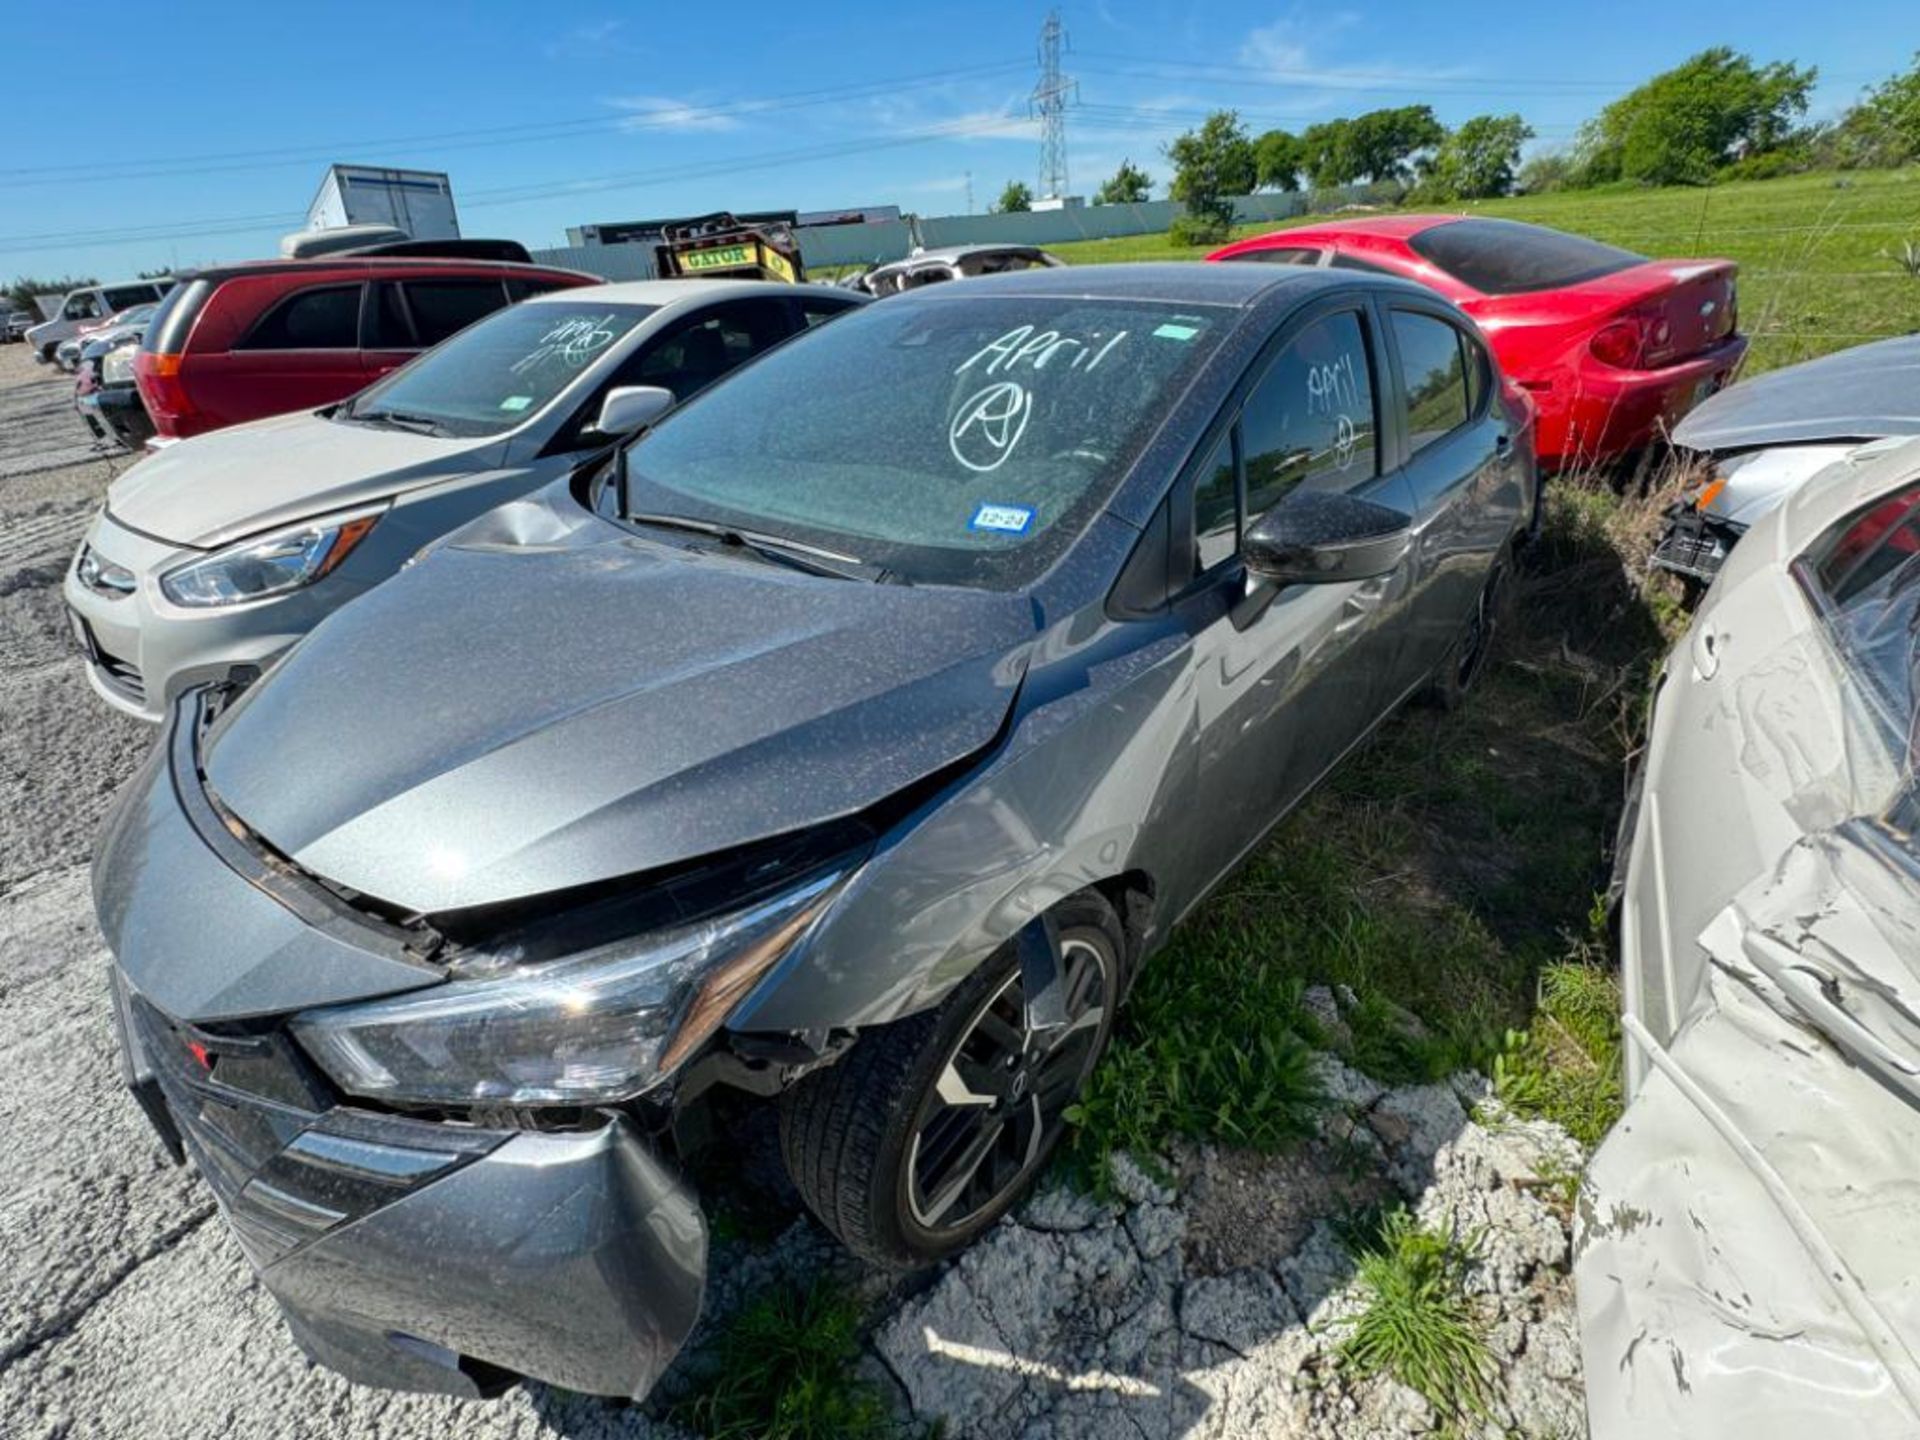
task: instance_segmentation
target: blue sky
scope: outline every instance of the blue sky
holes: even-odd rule
[[[43,3],[10,7],[7,96],[0,123],[0,275],[90,272],[110,280],[142,268],[271,254],[281,233],[297,226],[329,160],[450,170],[465,232],[559,245],[568,224],[713,210],[893,203],[931,215],[965,210],[969,171],[975,209],[985,209],[1011,177],[1035,183],[1039,147],[1026,113],[1042,4],[950,6],[864,0],[839,5],[327,3],[315,8],[178,0],[89,7],[86,33],[106,63],[76,71],[49,59],[76,53],[75,10]],[[1520,111],[1548,144],[1565,143],[1581,120],[1636,81],[1713,43],[1820,67],[1815,113],[1832,114],[1920,48],[1911,0],[1749,0],[1737,6],[1627,0],[1571,7],[1537,3],[1281,5],[1222,0],[1079,0],[1062,6],[1081,103],[1067,122],[1074,191],[1086,192],[1128,156],[1165,182],[1161,146],[1216,107],[1237,107],[1255,132],[1390,104],[1426,102],[1449,124],[1483,111]]]

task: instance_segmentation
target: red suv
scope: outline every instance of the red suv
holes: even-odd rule
[[[526,295],[601,282],[585,273],[498,261],[341,256],[322,259],[255,261],[183,273],[148,325],[135,364],[136,383],[161,443],[274,414],[316,407],[342,399],[468,324]]]

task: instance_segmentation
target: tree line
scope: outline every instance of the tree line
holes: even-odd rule
[[[1260,191],[1325,189],[1360,183],[1398,185],[1410,203],[1447,203],[1559,189],[1712,183],[1726,179],[1767,178],[1806,170],[1891,167],[1920,161],[1920,53],[1907,70],[1868,90],[1834,122],[1808,123],[1805,118],[1818,70],[1786,62],[1759,64],[1728,46],[1703,51],[1613,101],[1582,126],[1571,145],[1521,157],[1536,133],[1519,114],[1482,114],[1449,129],[1423,104],[1384,108],[1315,124],[1297,134],[1277,129],[1253,136],[1232,110],[1220,110],[1164,148],[1174,172],[1168,195],[1186,205],[1173,237],[1193,245],[1224,239],[1232,223],[1231,197]],[[1095,192],[1094,204],[1142,202],[1150,198],[1150,177],[1129,159]],[[1024,184],[1011,181],[995,209],[1030,209],[1032,194]]]

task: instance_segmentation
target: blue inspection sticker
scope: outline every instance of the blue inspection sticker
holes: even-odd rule
[[[1035,512],[1031,507],[1005,504],[981,503],[969,522],[968,529],[1018,534],[1024,534],[1033,524]]]

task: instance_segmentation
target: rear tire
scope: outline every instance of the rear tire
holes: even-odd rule
[[[1104,900],[1090,892],[1064,901],[1055,911],[1068,996],[1068,1027],[1061,1032],[1026,1032],[1019,962],[1012,944],[1002,946],[934,1010],[864,1033],[843,1060],[802,1080],[781,1099],[781,1142],[786,1168],[809,1207],[850,1251],[874,1265],[913,1269],[959,1252],[1017,1202],[1046,1163],[1065,1131],[1063,1115],[1106,1046],[1124,981],[1125,938],[1118,917]]]

